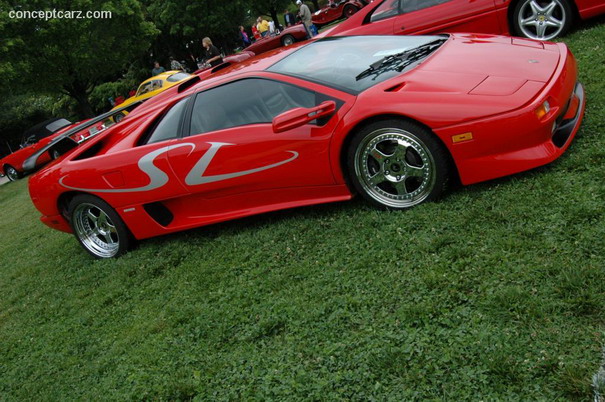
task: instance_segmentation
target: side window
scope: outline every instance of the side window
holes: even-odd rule
[[[311,108],[317,105],[318,96],[315,92],[292,85],[270,80],[253,78],[240,80],[199,93],[196,97],[191,119],[190,134],[193,135],[245,125],[263,123],[271,123],[273,118],[286,111],[299,107]]]
[[[438,5],[448,2],[452,0],[401,0],[401,13],[407,13],[420,10]]]
[[[449,2],[450,0],[386,0],[374,10],[370,18],[370,22],[376,22],[396,15],[409,13]]]
[[[386,0],[374,10],[370,18],[370,22],[374,22],[386,19],[399,14],[400,4],[400,0]]]
[[[181,119],[185,110],[185,107],[189,98],[186,98],[179,101],[173,106],[162,116],[156,122],[151,128],[145,138],[140,144],[149,144],[179,137],[179,130]]]

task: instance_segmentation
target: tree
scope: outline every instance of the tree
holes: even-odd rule
[[[167,56],[171,54],[177,58],[186,59],[191,55],[198,56],[202,53],[201,41],[202,37],[210,37],[217,46],[222,47],[228,52],[230,48],[235,47],[238,36],[238,26],[243,24],[249,17],[249,5],[247,0],[208,0],[202,1],[180,0],[142,0],[147,13],[147,18],[155,23],[160,32],[153,44],[153,57],[162,62],[166,62]]]
[[[0,38],[3,38],[0,47],[0,72],[7,72],[15,77],[14,85],[23,88],[30,88],[43,92],[59,92],[70,96],[77,102],[79,118],[95,116],[88,97],[95,86],[105,81],[117,78],[128,66],[131,61],[149,48],[152,40],[158,32],[153,23],[146,21],[139,0],[78,0],[68,1],[32,0],[21,6],[9,7],[7,2],[0,3]],[[10,18],[9,11],[26,12],[40,10],[53,11],[111,11],[111,17],[103,19],[83,18],[58,18],[56,13],[51,19],[39,18]]]
[[[273,20],[278,24],[279,22],[277,13],[283,11],[293,1],[289,0],[256,0],[251,2],[251,6],[254,11],[259,15],[270,15]]]

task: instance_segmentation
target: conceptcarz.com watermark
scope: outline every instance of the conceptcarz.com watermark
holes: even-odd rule
[[[76,10],[58,10],[55,9],[51,10],[12,10],[7,13],[10,19],[38,19],[47,21],[53,19],[112,19],[112,12],[109,10],[90,10],[86,11]]]

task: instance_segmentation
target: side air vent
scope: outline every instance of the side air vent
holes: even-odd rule
[[[405,81],[404,83],[400,83],[386,89],[385,88],[385,92],[397,92],[404,88],[406,85]]]
[[[149,216],[162,226],[166,227],[173,221],[174,217],[171,211],[165,206],[160,202],[153,202],[155,203],[144,204],[143,207],[145,211],[149,214]]]
[[[201,81],[201,80],[199,76],[195,76],[180,84],[178,87],[178,93],[180,93],[191,87]]]
[[[211,70],[211,73],[214,73],[226,68],[232,65],[231,64],[230,62],[225,62],[215,67]]]

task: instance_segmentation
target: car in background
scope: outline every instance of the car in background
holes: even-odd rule
[[[192,77],[192,75],[178,70],[171,70],[152,77],[142,82],[139,86],[134,96],[130,97],[120,104],[115,106],[112,110],[123,108],[127,106],[152,97]],[[124,112],[113,116],[113,120],[117,123],[121,121],[129,112],[124,111]]]
[[[53,118],[40,123],[25,131],[21,140],[20,149],[0,159],[0,176],[6,176],[9,180],[14,181],[22,177],[25,173],[22,168],[23,161],[40,149],[52,141],[52,139],[76,125],[67,119],[61,118]],[[52,156],[50,152],[43,155],[38,162],[38,166],[42,166],[52,160]]]
[[[578,81],[577,63],[566,45],[475,33],[425,36],[364,36],[327,38],[274,51],[222,69],[206,80],[192,79],[146,102],[121,123],[69,151],[59,160],[30,177],[29,193],[46,226],[73,234],[85,250],[96,258],[111,258],[126,252],[134,239],[143,239],[265,212],[314,204],[347,200],[358,194],[380,209],[406,209],[441,197],[451,179],[466,185],[509,175],[550,163],[567,151],[581,123],[585,108],[584,88]]]
[[[247,51],[251,51],[257,55],[283,46],[289,46],[297,42],[303,41],[307,39],[307,32],[303,24],[299,23],[283,30],[277,35],[268,35],[258,40],[244,49]]]
[[[497,34],[508,34],[541,40],[551,40],[566,33],[577,18],[584,19],[605,13],[605,1],[601,0],[384,0],[374,2],[324,35],[327,36],[367,35],[388,34],[421,34],[445,32],[467,32]]]
[[[358,0],[337,0],[331,2],[327,5],[314,13],[312,16],[312,22],[319,28],[324,25],[326,25],[339,20],[351,17],[367,4],[367,2]]]

